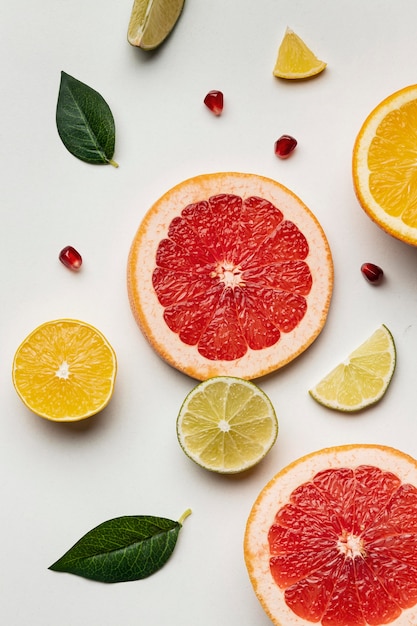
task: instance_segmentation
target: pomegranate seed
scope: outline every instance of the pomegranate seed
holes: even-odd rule
[[[222,113],[223,109],[224,101],[224,97],[222,92],[217,90],[213,90],[208,92],[204,99],[204,103],[210,110],[214,115],[218,116]]]
[[[82,262],[82,257],[76,249],[71,246],[65,246],[61,251],[59,255],[59,260],[68,268],[74,271],[76,271],[80,269]]]
[[[367,262],[367,263],[362,264],[361,269],[362,273],[368,282],[375,285],[380,284],[383,278],[383,270],[378,266],[372,263]]]
[[[288,158],[294,150],[297,145],[297,140],[289,135],[283,135],[275,142],[274,149],[275,153],[279,158],[284,159]]]

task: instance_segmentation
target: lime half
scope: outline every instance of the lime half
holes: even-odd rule
[[[197,464],[208,470],[221,473],[237,473],[256,465],[268,452],[276,441],[278,430],[278,423],[273,405],[264,392],[251,382],[236,377],[221,376],[211,378],[197,385],[187,396],[180,410],[177,421],[177,436],[183,451]]]

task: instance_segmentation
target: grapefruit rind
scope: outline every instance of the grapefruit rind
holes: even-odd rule
[[[403,482],[417,486],[417,461],[410,456],[396,449],[386,446],[374,444],[353,444],[326,448],[309,454],[291,463],[275,475],[260,492],[249,514],[244,535],[244,556],[248,574],[256,596],[264,610],[275,626],[311,626],[311,622],[297,616],[286,604],[283,591],[279,589],[272,577],[269,566],[270,554],[268,540],[268,533],[280,508],[288,503],[291,493],[299,486],[311,480],[318,472],[331,468],[355,468],[361,465],[373,465],[385,471],[394,473]],[[410,626],[417,623],[417,605],[403,611],[398,619],[390,623],[396,626]]]
[[[376,200],[372,194],[370,188],[369,179],[371,171],[368,164],[368,153],[371,142],[375,137],[380,124],[389,113],[417,99],[417,85],[411,85],[393,93],[378,104],[369,114],[365,120],[356,138],[353,149],[352,168],[352,173],[354,190],[360,205],[373,222],[390,235],[410,245],[417,246],[417,228],[411,227],[403,222],[400,216],[396,217],[386,212]],[[408,180],[404,175],[403,187],[407,188]],[[409,128],[409,138],[414,136]],[[414,170],[415,157],[411,168]],[[417,128],[413,128],[414,134],[417,132]],[[393,167],[398,167],[398,162]]]
[[[396,349],[393,337],[389,329],[383,323],[376,331],[341,363],[329,372],[322,380],[309,390],[310,396],[317,402],[327,408],[343,412],[356,412],[378,403],[384,396],[391,382],[396,366]],[[381,366],[375,366],[375,358],[382,360]],[[349,370],[353,361],[354,363],[354,375]]]
[[[220,375],[228,375],[246,379],[253,379],[267,374],[287,364],[308,348],[320,333],[325,323],[330,303],[333,284],[333,264],[330,248],[323,230],[316,217],[294,193],[274,180],[254,174],[224,172],[197,176],[186,180],[166,192],[147,212],[137,231],[129,252],[127,278],[129,300],[133,314],[144,335],[157,353],[172,366],[193,378],[201,380]],[[235,194],[242,197],[257,196],[267,199],[283,212],[284,218],[293,222],[307,238],[310,251],[306,259],[313,277],[313,286],[307,298],[308,310],[298,326],[290,333],[282,335],[280,340],[273,346],[259,350],[248,350],[244,356],[233,361],[210,360],[199,354],[197,347],[185,345],[168,327],[163,318],[164,309],[159,302],[152,283],[152,278],[158,244],[166,236],[171,221],[185,206],[221,193]]]
[[[247,380],[226,376],[219,376],[202,381],[188,393],[179,411],[176,427],[178,441],[183,451],[191,460],[204,469],[222,474],[236,474],[247,470],[258,464],[269,452],[275,443],[278,435],[278,422],[275,410],[268,396],[257,386]],[[228,430],[222,430],[221,425],[224,421],[228,422]],[[247,408],[250,404],[251,419],[247,419]],[[227,415],[227,405],[232,410]],[[252,402],[257,399],[256,408]]]

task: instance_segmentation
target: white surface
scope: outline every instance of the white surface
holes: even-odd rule
[[[180,22],[165,46],[152,55],[130,47],[125,41],[131,0],[22,1],[3,3],[0,36],[2,66],[0,247],[2,258],[0,329],[0,447],[1,538],[0,623],[21,626],[147,625],[204,626],[267,626],[269,622],[252,591],[243,562],[242,541],[247,514],[260,489],[280,468],[299,456],[324,446],[355,442],[389,444],[417,456],[416,315],[416,250],[389,237],[371,222],[358,206],[351,183],[351,149],[364,117],[385,96],[415,81],[417,3],[413,0],[212,0],[187,0]],[[161,362],[144,340],[130,313],[125,284],[126,260],[131,240],[148,206],[174,184],[193,175],[216,170],[248,171],[275,178],[298,194],[322,222],[333,252],[335,267],[334,295],[327,325],[314,345],[291,365],[259,382],[275,405],[280,424],[279,439],[267,459],[248,475],[230,478],[205,473],[184,456],[176,440],[175,419],[182,401],[195,382]],[[11,363],[18,344],[38,323],[65,316],[84,319],[105,333],[117,352],[120,371],[112,404],[99,416],[82,424],[52,424],[27,412],[12,388]],[[46,569],[87,531],[104,520],[124,514],[153,514],[177,519],[188,506],[194,511],[185,523],[173,558],[159,573],[143,581],[108,586]],[[383,322],[392,330],[398,348],[398,366],[390,390],[380,405],[357,416],[343,416],[316,405],[306,390]],[[55,111],[61,69],[98,90],[108,102],[117,121],[116,158],[121,167],[86,165],[65,151],[55,128]],[[281,83],[271,75],[277,50],[287,24],[329,65],[323,75],[305,83]],[[60,249],[70,243],[83,254],[84,264],[80,274],[71,273],[56,260]],[[276,159],[272,144],[283,132],[293,134],[300,144],[287,162]],[[364,260],[381,264],[387,279],[379,288],[368,285],[359,271]],[[225,95],[225,113],[217,119],[202,104],[208,90],[221,89]]]

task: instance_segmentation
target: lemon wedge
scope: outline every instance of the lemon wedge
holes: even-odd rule
[[[276,63],[273,72],[274,76],[286,79],[302,79],[314,76],[320,73],[325,69],[327,64],[316,57],[316,56],[298,35],[289,28],[287,28],[279,48]]]

